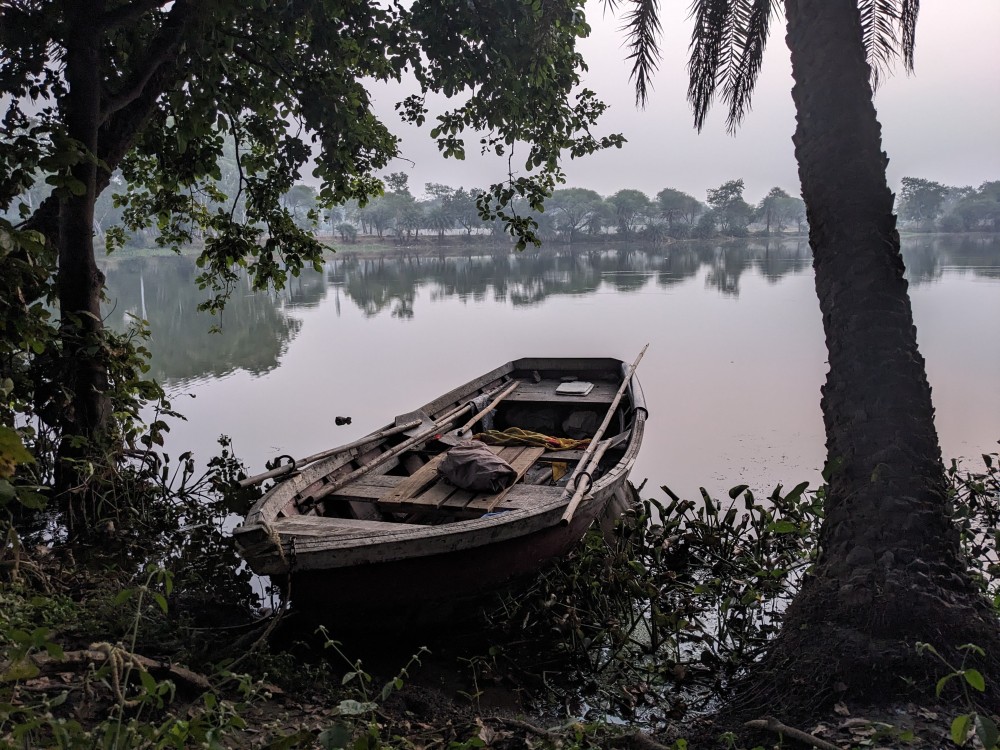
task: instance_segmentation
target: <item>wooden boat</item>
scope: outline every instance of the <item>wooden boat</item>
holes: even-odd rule
[[[569,550],[615,498],[627,498],[625,482],[639,450],[647,412],[633,366],[614,359],[525,358],[506,363],[349,445],[301,461],[315,461],[305,468],[287,466],[268,473],[289,472],[258,501],[234,533],[242,555],[256,573],[269,576],[289,594],[295,607],[351,616],[394,612],[466,598],[532,573]],[[536,446],[493,446],[518,472],[518,482],[500,493],[477,493],[456,488],[437,476],[437,466],[455,440],[455,429],[464,422],[471,427],[491,410],[496,428],[520,427],[565,438],[564,425],[589,424],[594,439],[586,447],[556,451]],[[556,389],[572,380],[594,385],[585,395],[561,395]]]

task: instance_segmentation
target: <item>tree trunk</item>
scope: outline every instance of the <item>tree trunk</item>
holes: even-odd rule
[[[915,655],[914,642],[926,641],[943,651],[967,642],[977,643],[998,659],[998,621],[971,583],[960,553],[958,535],[950,521],[950,504],[923,359],[918,351],[890,189],[862,40],[859,12],[855,0],[786,0],[788,45],[792,60],[797,127],[794,139],[830,366],[821,397],[827,444],[825,519],[820,535],[820,559],[787,613],[784,628],[763,667],[772,681],[781,680],[787,694],[817,705],[846,690],[849,696],[887,700],[904,689],[903,677],[916,676],[918,689],[931,689],[942,665]]]
[[[63,440],[61,454],[60,490],[76,486],[76,472],[66,461],[86,456],[87,450],[75,438],[84,438],[94,447],[100,444],[110,415],[107,394],[108,383],[100,302],[104,278],[95,261],[93,238],[94,209],[97,196],[97,166],[93,156],[98,153],[101,89],[100,32],[93,21],[103,11],[103,2],[73,3],[74,14],[69,19],[72,28],[65,58],[65,75],[68,86],[66,123],[68,136],[84,150],[83,158],[72,167],[71,175],[76,184],[75,189],[60,197],[58,216],[58,268],[57,285],[60,310],[60,331],[66,379],[72,391],[70,406],[62,416]]]

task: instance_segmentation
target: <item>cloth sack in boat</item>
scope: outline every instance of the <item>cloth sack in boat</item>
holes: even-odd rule
[[[574,411],[563,421],[562,426],[563,432],[571,438],[576,439],[582,439],[591,437],[596,433],[600,420],[600,415],[593,411],[585,410]]]
[[[495,393],[485,393],[469,401],[468,405],[472,407],[472,413],[479,415],[479,421],[485,431],[494,429],[494,423],[497,412],[495,408],[486,413],[483,413],[484,408],[495,398]]]
[[[510,464],[495,454],[482,442],[475,440],[465,440],[450,449],[438,469],[438,474],[455,486],[465,490],[497,493],[513,484],[517,478],[517,472]]]

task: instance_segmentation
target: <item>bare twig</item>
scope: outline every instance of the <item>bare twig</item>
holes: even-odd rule
[[[820,750],[842,750],[837,745],[816,737],[798,729],[785,725],[773,717],[764,717],[764,718],[745,722],[744,727],[755,729],[765,729],[779,734],[791,739],[807,744]]]

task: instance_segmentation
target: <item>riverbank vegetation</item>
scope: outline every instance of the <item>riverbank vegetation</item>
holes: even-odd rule
[[[668,489],[635,493],[635,503],[610,532],[595,528],[569,556],[529,584],[483,599],[455,630],[410,632],[385,631],[372,639],[303,619],[277,601],[259,602],[238,562],[223,521],[252,499],[232,489],[243,472],[224,442],[208,473],[197,477],[186,457],[176,466],[151,450],[127,478],[146,491],[144,514],[108,512],[100,539],[90,544],[51,543],[56,527],[23,508],[4,506],[7,530],[15,520],[21,534],[9,534],[0,556],[4,584],[0,598],[0,737],[23,747],[126,747],[409,748],[441,743],[456,747],[670,747],[701,746],[746,747],[773,742],[767,732],[709,720],[713,709],[735,696],[780,626],[784,611],[815,564],[825,491],[777,488],[765,498],[740,485],[723,498],[680,499]],[[936,662],[934,643],[918,646],[939,674],[938,701],[926,700],[927,685],[903,686],[895,713],[871,714],[845,696],[836,700],[836,713],[799,728],[817,740],[865,747],[873,738],[883,746],[937,747],[942,735],[979,737],[990,748],[996,737],[982,675],[972,667]],[[970,471],[952,463],[949,473],[956,528],[982,594],[1000,608],[997,525],[1000,521],[1000,455],[991,454]]]
[[[880,72],[897,55],[911,69],[918,2],[785,0],[798,126],[795,141],[804,203],[776,189],[751,207],[739,179],[706,191],[706,203],[666,188],[654,200],[631,188],[606,197],[562,186],[560,160],[622,145],[622,136],[594,134],[605,105],[579,86],[584,65],[575,44],[589,32],[579,1],[486,3],[416,1],[408,5],[85,0],[71,3],[0,2],[0,92],[5,110],[0,177],[0,218],[0,483],[3,663],[0,678],[0,739],[24,747],[320,746],[372,750],[383,746],[473,748],[515,741],[579,747],[618,742],[608,727],[564,706],[558,731],[513,719],[436,711],[421,691],[404,692],[416,666],[404,658],[379,681],[329,632],[295,652],[268,651],[287,615],[284,602],[265,621],[224,533],[226,517],[247,506],[226,490],[241,471],[227,447],[202,477],[189,453],[171,457],[157,451],[177,414],[148,379],[144,323],[123,334],[107,331],[100,307],[105,278],[96,263],[94,225],[98,196],[116,192],[123,226],[106,231],[109,248],[148,228],[169,248],[201,240],[196,283],[215,294],[202,306],[218,311],[246,272],[254,289],[278,286],[324,257],[312,228],[321,218],[300,175],[312,158],[328,226],[336,205],[391,209],[391,216],[340,217],[332,229],[347,243],[353,227],[407,237],[460,231],[443,206],[473,203],[491,232],[505,232],[520,250],[549,233],[571,242],[582,234],[729,236],[799,227],[804,204],[831,367],[821,401],[829,451],[820,506],[799,488],[759,503],[739,487],[728,504],[646,503],[624,522],[611,548],[592,540],[561,572],[535,584],[539,597],[509,600],[493,623],[517,625],[509,632],[553,634],[578,676],[614,672],[615,686],[586,684],[598,719],[664,720],[655,730],[679,748],[697,725],[662,689],[707,674],[721,719],[704,735],[733,748],[745,726],[796,736],[788,726],[854,700],[894,707],[913,694],[925,702],[957,696],[947,724],[953,742],[995,745],[1000,626],[995,605],[996,456],[987,457],[987,471],[957,483],[942,463],[924,362],[918,350],[872,94]],[[698,1],[694,8],[690,98],[699,129],[718,89],[734,129],[747,111],[776,4]],[[431,134],[445,156],[462,158],[469,130],[486,150],[525,165],[478,194],[432,186],[426,219],[401,172],[376,178],[397,154],[396,136],[373,114],[365,82],[395,80],[412,74],[418,91],[399,104],[404,121],[419,125],[435,117]],[[914,179],[903,186],[903,212],[916,227],[996,231],[996,182],[955,193]],[[640,100],[656,62],[656,4],[638,0],[625,20]],[[480,678],[503,681],[504,641],[497,635],[490,651],[472,660],[471,702],[481,701]],[[267,695],[293,695],[298,730],[250,707]],[[235,187],[223,195],[219,185],[227,158],[235,165]],[[440,93],[456,108],[431,115],[426,105]],[[35,202],[27,196],[39,181],[52,188]],[[657,748],[645,733],[620,740]],[[332,669],[304,652],[335,655]],[[541,686],[559,688],[545,668]],[[879,727],[864,742],[883,742]]]

